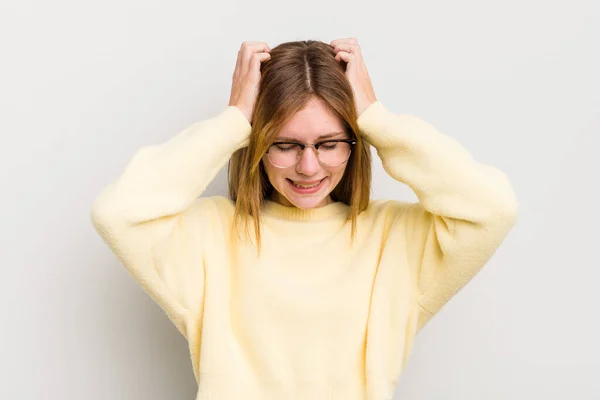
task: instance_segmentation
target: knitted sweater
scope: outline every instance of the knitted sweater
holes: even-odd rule
[[[514,225],[518,215],[518,200],[506,175],[498,169],[475,161],[459,143],[413,115],[391,113],[377,100],[357,120],[362,135],[376,150],[388,175],[414,189],[419,201],[375,200],[358,216],[356,238],[351,246],[347,204],[336,202],[306,211],[266,200],[260,215],[262,245],[260,256],[251,241],[237,239],[231,228],[235,204],[226,197],[199,197],[235,151],[247,145],[251,126],[239,109],[229,105],[216,116],[193,124],[165,142],[138,149],[122,174],[98,195],[90,212],[95,228],[131,275],[162,309],[188,341],[192,365],[199,387],[197,400],[270,399],[301,400],[391,400],[398,379],[408,359],[416,334],[490,259]]]

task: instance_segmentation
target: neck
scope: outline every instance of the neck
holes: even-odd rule
[[[266,199],[276,203],[277,203],[285,207],[291,207],[298,208],[293,204],[284,196],[280,194],[277,190],[273,189],[272,193]],[[322,207],[334,202],[330,195],[328,195],[321,204],[314,208]]]
[[[266,200],[262,208],[262,215],[282,220],[297,221],[313,221],[337,219],[344,221],[347,217],[349,212],[349,206],[341,202],[331,202],[326,205],[309,209],[303,209],[293,206],[282,205],[281,203],[266,199]]]

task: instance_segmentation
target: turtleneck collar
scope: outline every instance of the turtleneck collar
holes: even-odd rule
[[[342,218],[346,218],[349,211],[349,206],[341,202],[333,202],[321,207],[309,209],[302,209],[295,207],[284,206],[279,203],[266,199],[262,207],[262,212],[264,216],[268,216],[279,219],[294,221],[312,221]]]

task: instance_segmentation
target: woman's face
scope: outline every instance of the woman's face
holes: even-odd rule
[[[306,146],[297,164],[284,168],[275,167],[270,161],[267,154],[263,156],[262,161],[270,182],[274,189],[271,199],[283,205],[306,209],[320,207],[332,202],[330,195],[343,176],[347,162],[335,167],[330,167],[320,163],[314,148]],[[275,141],[291,141],[306,144],[314,144],[327,139],[348,139],[342,120],[330,111],[321,99],[313,97],[304,108],[296,113],[280,131]]]

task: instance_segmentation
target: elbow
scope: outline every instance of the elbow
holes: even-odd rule
[[[91,208],[89,212],[89,216],[91,220],[92,224],[98,233],[103,236],[105,232],[107,232],[110,220],[109,215],[105,206],[105,203],[99,195],[93,202]]]
[[[504,219],[508,221],[513,225],[515,224],[518,219],[520,215],[520,204],[516,194],[511,185],[507,188],[507,192],[505,200],[500,208],[500,212]]]
[[[520,205],[513,191],[511,194],[500,203],[496,203],[492,219],[491,217],[488,223],[488,228],[502,236],[506,236],[512,229],[518,221],[520,213]]]
[[[107,187],[95,198],[89,211],[89,216],[94,227],[99,234],[104,237],[111,231],[119,225],[120,219],[113,204],[114,202],[110,201],[110,187]]]
[[[511,226],[515,224],[519,217],[520,213],[520,204],[516,193],[511,182],[506,174],[497,169],[493,169],[497,173],[496,186],[495,184],[496,190],[490,191],[489,194],[491,195],[490,200],[493,205],[494,215],[501,220],[503,224],[505,223]]]

